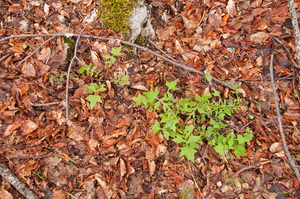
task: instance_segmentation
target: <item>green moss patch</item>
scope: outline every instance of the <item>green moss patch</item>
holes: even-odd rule
[[[100,15],[100,19],[102,23],[110,29],[116,32],[117,33],[121,32],[125,33],[128,31],[129,25],[129,24],[128,20],[135,6],[134,1],[132,0],[102,0],[101,2],[101,6],[99,7]]]

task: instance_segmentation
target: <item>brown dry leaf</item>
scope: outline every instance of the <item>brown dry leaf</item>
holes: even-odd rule
[[[18,46],[14,47],[11,47],[10,50],[17,53],[23,53],[24,51],[25,50],[21,47],[16,47]]]
[[[113,192],[104,180],[102,180],[100,175],[97,173],[95,174],[95,178],[100,185],[107,199],[110,199],[112,196]]]
[[[150,161],[154,160],[156,153],[156,148],[155,147],[151,147],[150,149],[146,151],[145,156],[146,159]]]
[[[100,62],[98,54],[97,55],[96,51],[91,50],[91,57],[93,66],[97,66],[101,65],[101,62]]]
[[[126,118],[122,120],[117,124],[117,126],[115,127],[120,128],[121,128],[125,126],[129,126],[131,121],[131,119],[130,118]]]
[[[6,137],[10,135],[11,135],[11,133],[22,125],[22,123],[18,122],[20,123],[16,123],[8,126],[7,127],[3,135],[5,137]]]
[[[36,71],[34,65],[30,62],[32,61],[28,62],[30,61],[26,61],[23,65],[21,70],[24,75],[28,77],[35,77],[36,75]]]
[[[277,142],[273,143],[270,147],[270,152],[275,153],[279,152],[279,151],[283,150],[283,147],[281,143]]]
[[[1,188],[0,189],[0,198],[3,199],[13,199],[12,195],[7,191]]]
[[[188,32],[191,33],[195,31],[199,24],[199,23],[192,20],[190,20],[187,18],[183,16],[182,16],[184,24],[185,27]]]
[[[176,29],[174,25],[170,26],[166,29],[160,28],[156,30],[156,34],[158,38],[162,41],[166,41],[170,39],[170,38],[176,31]]]
[[[30,120],[29,120],[25,121],[25,122],[21,129],[22,133],[23,136],[31,133],[37,129],[39,125],[36,123]]]
[[[167,150],[167,148],[164,144],[160,144],[156,149],[156,157],[160,157],[164,155]]]
[[[258,32],[250,36],[250,40],[254,43],[258,43],[261,44],[266,41],[269,37],[269,34],[268,34],[264,32]]]
[[[55,188],[54,190],[53,188],[53,193],[51,197],[51,199],[66,199],[67,197],[65,191],[63,189]]]
[[[123,159],[121,157],[120,159],[120,180],[122,180],[122,178],[126,173],[126,165]]]
[[[95,139],[91,139],[87,141],[86,144],[89,149],[90,154],[92,154],[93,150],[94,152],[96,148],[97,147],[99,146],[98,140],[97,142]]]
[[[51,51],[50,47],[45,47],[47,48],[43,48],[40,53],[37,54],[37,59],[43,62],[44,62],[48,59],[49,59],[51,55]]]
[[[213,10],[209,16],[209,19],[208,20],[210,24],[211,24],[216,28],[220,28],[221,24],[222,18],[221,14],[216,10]]]
[[[144,83],[143,82],[140,82],[130,85],[131,88],[143,91],[150,91],[143,85]]]
[[[106,47],[105,43],[101,42],[100,44],[98,41],[95,42],[90,45],[92,46],[102,54],[100,55],[106,55],[108,52],[107,45]]]
[[[292,135],[292,137],[293,141],[297,143],[298,145],[300,142],[300,131],[296,126],[297,123],[296,122],[292,122],[292,123],[294,127],[294,131]]]
[[[75,127],[75,129],[72,125],[68,125],[69,127],[69,131],[68,129],[67,136],[69,137],[75,141],[79,141],[84,140],[84,131],[82,131],[80,130]]]
[[[229,13],[231,17],[232,17],[236,16],[237,12],[235,5],[235,2],[233,0],[229,0],[227,4],[226,9],[227,13]]]
[[[151,176],[155,173],[155,169],[156,165],[155,166],[155,161],[150,161],[148,160],[149,171],[149,175]]]

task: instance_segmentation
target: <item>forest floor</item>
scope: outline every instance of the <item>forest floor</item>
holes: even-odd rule
[[[154,43],[149,42],[138,49],[139,57],[131,58],[122,42],[123,36],[101,25],[99,19],[86,24],[82,21],[94,9],[99,7],[100,1],[90,0],[0,0],[0,162],[5,165],[40,198],[50,198],[54,199],[73,198],[87,199],[92,198],[186,198],[266,198],[300,198],[299,183],[293,170],[287,160],[280,137],[274,95],[271,82],[270,65],[274,70],[276,92],[279,99],[280,115],[288,148],[293,159],[300,158],[300,107],[299,100],[300,94],[298,69],[295,65],[296,55],[295,42],[286,0],[199,0],[146,0],[151,7],[151,22],[157,35]],[[9,181],[0,178],[0,198],[24,198]],[[159,91],[154,101],[159,101],[154,109],[145,106],[155,91]],[[73,47],[63,35],[72,31],[76,34],[83,34],[72,38]],[[214,100],[220,109],[202,108],[202,104],[213,104]],[[93,66],[80,73],[82,63]],[[26,36],[4,39],[11,35],[31,34]],[[300,10],[300,1],[295,1],[296,10]],[[115,50],[122,45],[121,55]],[[229,104],[234,104],[239,107],[233,110]],[[219,130],[216,125],[227,124]],[[199,139],[192,144],[188,145],[194,139]],[[188,108],[195,110],[192,115]],[[62,15],[67,22],[62,22]],[[182,111],[185,103],[186,112]],[[78,45],[74,45],[78,38]]]

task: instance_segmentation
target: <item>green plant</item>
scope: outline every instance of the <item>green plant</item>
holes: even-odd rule
[[[234,135],[233,133],[225,132],[221,135],[221,130],[228,126],[222,122],[226,115],[231,116],[234,112],[238,111],[241,105],[241,99],[239,98],[235,99],[233,104],[228,100],[221,101],[221,99],[218,101],[213,100],[211,94],[207,93],[201,97],[197,94],[191,98],[182,98],[178,101],[172,96],[172,92],[179,89],[176,87],[177,81],[167,82],[166,84],[168,88],[167,92],[160,98],[158,96],[160,92],[157,87],[153,92],[143,92],[143,95],[139,94],[138,97],[132,97],[133,101],[135,101],[137,106],[143,103],[146,109],[148,108],[152,111],[159,111],[160,106],[162,109],[159,115],[159,120],[155,120],[155,124],[150,127],[154,133],[162,132],[167,141],[170,138],[178,144],[182,143],[180,157],[185,156],[194,163],[194,155],[197,151],[194,148],[199,148],[199,144],[203,144],[203,139],[207,140],[208,144],[212,146],[220,155],[225,156],[224,151],[232,151],[239,157],[242,155],[246,155],[244,145],[248,141],[252,139],[253,135],[252,133],[246,133],[244,135]],[[219,96],[219,92],[214,92],[213,96]],[[208,125],[201,124],[209,119]],[[181,122],[182,118],[186,118],[184,122]]]
[[[89,94],[89,96],[85,98],[90,102],[90,108],[93,109],[93,108],[97,102],[102,103],[101,97],[97,94],[106,90],[105,85],[100,83],[96,84],[98,83],[91,83],[90,85],[86,84],[83,87],[83,93],[85,94]],[[97,66],[92,66],[92,63],[90,63],[89,66],[82,65],[77,71],[80,74],[84,76],[86,75],[91,77],[94,78],[98,77],[99,75],[102,71],[97,71]],[[104,63],[108,63],[111,67],[115,62],[116,60],[114,56],[118,56],[122,55],[121,51],[122,47],[121,45],[120,47],[111,49],[111,54],[115,55],[113,56],[109,55],[105,55],[104,58],[108,60]],[[112,82],[117,83],[119,83],[121,86],[125,85],[129,85],[129,76],[124,75],[126,76],[121,77],[120,73],[119,75],[115,76]]]
[[[117,48],[112,48],[111,50],[111,54],[113,54],[113,56],[106,54],[108,55],[103,56],[107,61],[104,63],[108,63],[110,67],[115,63],[116,59],[114,56],[121,56],[122,54],[121,52],[122,46],[121,46]]]
[[[83,86],[83,93],[86,94],[91,94],[86,98],[90,103],[90,105],[91,111],[97,102],[102,103],[101,97],[97,94],[100,92],[102,92],[106,90],[105,85],[99,82],[99,84],[93,83],[92,83],[89,85],[87,85],[87,84]]]
[[[110,81],[116,84],[118,84],[122,86],[126,85],[130,85],[129,78],[129,76],[125,75],[121,76],[123,75],[120,74],[116,75],[115,75],[113,79]]]
[[[230,184],[234,184],[237,179],[239,182],[243,182],[244,180],[244,178],[239,176],[235,176],[231,178],[227,178],[225,181]]]
[[[92,67],[92,63],[90,63],[89,66],[82,65],[81,68],[78,69],[77,72],[85,77],[85,73],[84,73],[85,71],[87,76],[96,77],[94,78],[98,77],[98,76],[101,71],[97,71],[96,73],[97,66]]]
[[[53,72],[55,73],[49,76],[49,81],[52,81],[57,82],[58,85],[61,85],[65,80],[65,78],[63,77],[67,76],[67,74],[63,74],[62,72],[60,73],[56,71]],[[72,75],[70,75],[70,79],[74,78],[74,76]]]

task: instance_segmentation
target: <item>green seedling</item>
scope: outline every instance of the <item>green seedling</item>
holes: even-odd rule
[[[117,48],[112,48],[111,51],[111,53],[113,56],[106,54],[108,55],[103,56],[106,60],[105,64],[106,63],[108,63],[110,68],[116,61],[115,55],[116,56],[121,56],[122,54],[121,52],[122,46],[121,46]]]
[[[101,97],[97,94],[100,92],[102,92],[106,90],[105,85],[99,82],[99,84],[93,83],[92,83],[89,85],[87,85],[87,84],[83,86],[83,93],[86,94],[90,94],[86,99],[90,102],[90,106],[91,110],[92,110],[94,106],[95,106],[97,102],[102,103]]]
[[[63,74],[62,72],[60,73],[56,71],[55,70],[53,75],[50,75],[49,80],[50,81],[56,82],[58,86],[59,85],[63,84],[64,80],[65,82],[65,76],[66,78],[67,74]],[[74,76],[72,75],[70,75],[70,79],[74,78]]]
[[[86,74],[86,75],[94,78],[98,77],[99,73],[101,73],[101,71],[97,71],[96,73],[97,66],[93,66],[92,68],[92,63],[90,63],[89,66],[82,65],[81,68],[78,69],[77,72],[85,77],[85,72]]]
[[[112,82],[116,84],[118,84],[122,86],[126,85],[130,85],[129,78],[129,76],[125,75],[121,76],[123,75],[119,74],[115,76],[114,77],[111,81]]]

